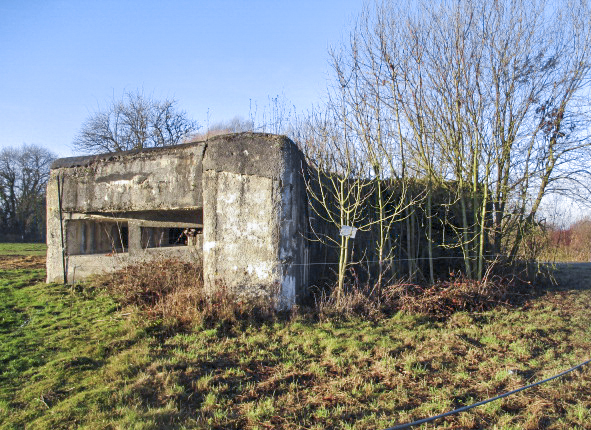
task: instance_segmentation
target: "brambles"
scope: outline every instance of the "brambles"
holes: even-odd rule
[[[234,324],[255,320],[263,321],[278,317],[277,308],[271,300],[244,299],[231,293],[221,284],[215,290],[209,293],[204,290],[201,265],[175,260],[161,260],[145,264],[131,265],[117,272],[99,276],[94,282],[105,289],[121,304],[134,307],[143,316],[153,320],[162,320],[174,325],[188,327],[201,325]],[[362,318],[373,321],[385,318],[399,311],[438,318],[447,318],[459,311],[485,311],[500,305],[509,305],[531,294],[533,290],[529,284],[519,281],[517,277],[506,278],[496,275],[477,281],[458,275],[446,280],[431,284],[410,283],[403,281],[386,285],[379,291],[361,283],[346,285],[341,294],[337,294],[337,288],[314,289],[307,304],[291,311],[291,316],[311,317],[318,320]]]
[[[275,314],[272,304],[269,300],[244,299],[233,294],[223,286],[219,286],[215,291],[208,293],[204,290],[204,286],[201,265],[172,259],[166,259],[151,262],[147,264],[135,264],[113,273],[97,276],[96,283],[105,289],[124,305],[134,306],[144,315],[151,319],[159,319],[167,321],[173,325],[192,326],[207,322],[233,323],[239,320],[269,316]]]
[[[354,286],[347,286],[340,298],[334,292],[326,291],[318,292],[314,297],[314,314],[320,319],[360,317],[371,320],[382,319],[398,312],[433,317],[439,319],[445,319],[457,312],[468,311],[481,312],[499,306],[509,306],[522,303],[524,298],[533,296],[534,290],[530,285],[515,278],[505,278],[498,276],[478,281],[459,275],[448,280],[427,284],[410,283],[403,280],[382,287],[380,294],[372,293],[368,287]]]
[[[396,303],[399,310],[407,313],[429,315],[439,318],[448,317],[452,314],[459,311],[484,311],[501,304],[508,304],[511,296],[512,285],[509,280],[498,277],[492,280],[477,281],[463,277],[459,277],[445,281],[441,281],[429,286],[423,287],[418,285],[401,283],[393,286],[386,291],[388,298]]]

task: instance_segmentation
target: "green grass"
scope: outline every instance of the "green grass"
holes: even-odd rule
[[[45,255],[47,247],[45,243],[0,243],[0,255],[25,255],[38,256]]]
[[[133,342],[135,330],[126,328],[123,321],[117,318],[117,305],[109,298],[89,290],[76,290],[57,284],[43,285],[44,270],[0,270],[0,369],[0,427],[10,429],[15,428],[74,428],[83,416],[87,420],[100,420],[108,415],[105,406],[111,402],[111,392],[105,371],[115,372],[118,368],[107,361],[117,358],[120,354],[114,352],[122,342]]]
[[[215,325],[176,331],[162,321],[147,320],[134,309],[121,309],[109,296],[87,285],[74,287],[42,283],[45,271],[38,269],[0,270],[0,429],[45,429],[76,428],[99,429],[208,429],[212,428],[281,429],[374,429],[436,414],[548,377],[588,358],[591,342],[590,289],[558,290],[529,301],[523,308],[502,308],[478,314],[458,313],[445,321],[399,314],[379,321],[354,320],[317,322],[302,317],[258,323],[246,322],[233,326]],[[563,429],[588,428],[591,417],[591,368],[424,428]]]

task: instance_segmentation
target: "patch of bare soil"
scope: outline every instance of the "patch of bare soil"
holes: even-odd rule
[[[8,270],[13,269],[40,269],[45,267],[46,260],[46,256],[34,256],[12,255],[0,255],[0,269]]]

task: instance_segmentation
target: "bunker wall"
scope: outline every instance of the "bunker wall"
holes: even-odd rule
[[[253,139],[238,134],[234,139],[224,141],[222,145],[215,142],[208,145],[203,162],[204,238],[203,256],[204,278],[208,289],[223,287],[247,297],[273,297],[279,307],[290,307],[304,294],[307,284],[305,265],[307,265],[304,238],[306,219],[306,200],[300,197],[305,188],[301,174],[303,158],[293,143],[283,136],[268,136],[264,139]]]
[[[116,270],[130,263],[165,257],[194,261],[201,259],[203,218],[201,182],[202,160],[204,143],[174,147],[87,157],[75,157],[58,160],[52,167],[47,189],[47,224],[48,230],[47,280],[54,281],[63,279],[64,262],[69,282],[94,273]],[[60,202],[61,209],[65,259],[62,259],[62,230],[60,226]]]

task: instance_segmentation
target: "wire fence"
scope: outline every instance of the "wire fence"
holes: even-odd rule
[[[392,263],[399,262],[417,261],[440,260],[464,260],[465,258],[461,256],[438,256],[436,257],[427,257],[405,258],[385,258],[381,260],[362,260],[349,262],[349,264],[385,263],[392,262]],[[297,263],[289,263],[293,266],[300,266],[323,265],[338,265],[339,263],[337,260],[332,262],[319,262]],[[488,258],[488,259],[504,257],[502,254],[492,254],[490,255],[484,255],[483,258]],[[477,260],[477,258],[469,258],[467,259],[473,260]]]

